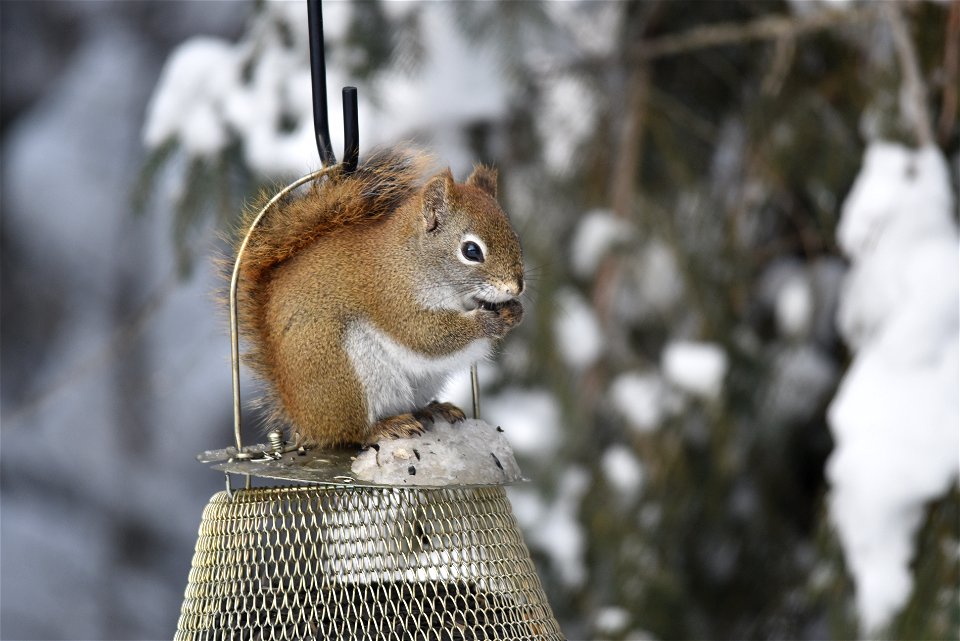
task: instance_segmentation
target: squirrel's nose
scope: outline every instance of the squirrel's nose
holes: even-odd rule
[[[498,287],[505,293],[517,298],[524,291],[524,279],[522,274],[520,274],[515,276],[513,280],[505,279],[498,283]]]
[[[518,275],[516,279],[511,288],[512,292],[515,296],[519,296],[523,292],[524,288],[524,279],[522,275]]]

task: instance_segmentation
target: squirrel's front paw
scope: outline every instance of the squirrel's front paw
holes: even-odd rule
[[[491,307],[486,307],[479,310],[481,321],[484,326],[484,333],[490,336],[501,337],[522,321],[523,311],[522,304],[516,299],[512,299],[505,302],[497,304]]]
[[[452,424],[466,419],[465,413],[458,407],[450,403],[442,403],[434,401],[428,404],[425,408],[420,409],[412,414],[421,422],[428,421],[432,422],[443,421]]]
[[[364,445],[370,445],[384,439],[388,439],[409,438],[421,435],[424,431],[424,426],[422,422],[412,414],[408,413],[386,418],[379,421],[372,426],[370,433]]]

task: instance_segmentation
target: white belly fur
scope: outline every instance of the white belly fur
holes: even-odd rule
[[[364,392],[368,420],[372,423],[384,418],[416,409],[433,400],[451,373],[469,367],[472,363],[487,357],[491,346],[490,339],[478,339],[461,350],[445,356],[436,358],[423,355],[402,345],[367,321],[354,321],[347,327],[344,346]]]

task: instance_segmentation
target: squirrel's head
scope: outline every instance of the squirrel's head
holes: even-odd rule
[[[478,307],[490,307],[518,297],[524,289],[524,272],[520,242],[507,217],[496,201],[496,170],[478,165],[465,183],[457,185],[449,169],[428,181],[421,191],[420,209],[419,260],[423,260],[428,279],[418,293],[423,303],[430,307],[469,311]]]

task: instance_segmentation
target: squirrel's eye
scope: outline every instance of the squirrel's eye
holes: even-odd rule
[[[483,252],[479,245],[472,241],[466,241],[461,246],[461,254],[468,260],[474,262],[484,262],[484,257]]]

